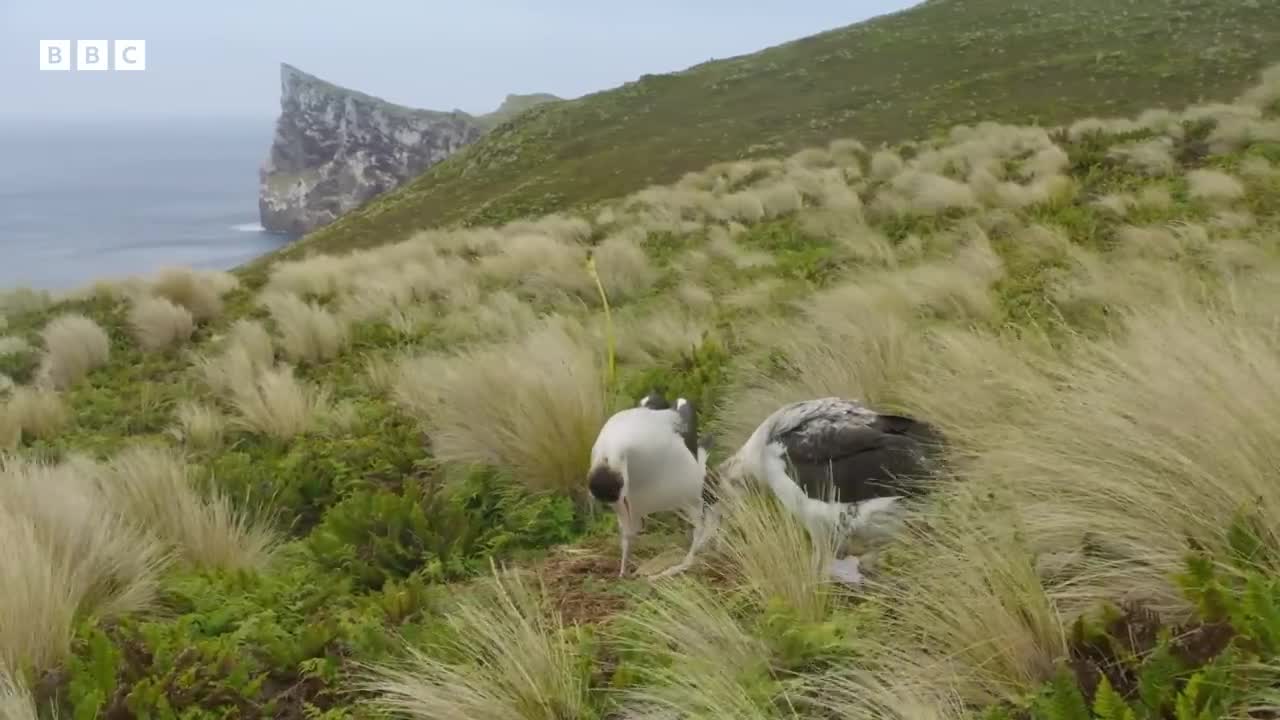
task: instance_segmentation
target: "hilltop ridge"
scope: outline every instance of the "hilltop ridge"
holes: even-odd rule
[[[1086,0],[1069,4],[1041,0],[934,0],[909,9],[729,59],[706,62],[680,72],[645,76],[616,88],[532,109],[393,192],[253,266],[314,251],[338,251],[396,241],[423,227],[496,223],[521,216],[578,207],[673,180],[714,162],[784,154],[837,137],[854,137],[869,145],[909,140],[981,120],[1057,124],[1092,114],[1126,114],[1157,106],[1178,107],[1208,99],[1227,100],[1248,86],[1265,63],[1265,53],[1280,42],[1280,11],[1260,3],[1208,3],[1197,0]]]

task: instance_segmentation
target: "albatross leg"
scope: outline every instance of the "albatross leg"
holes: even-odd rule
[[[638,533],[631,520],[630,515],[620,507],[616,509],[621,540],[621,559],[620,564],[619,577],[626,577],[632,541]]]
[[[619,577],[626,577],[629,559],[631,542],[634,537],[635,533],[629,531],[625,524],[621,529],[621,560],[620,564]]]
[[[655,578],[669,577],[685,571],[692,566],[695,556],[702,548],[714,533],[718,526],[719,515],[717,506],[704,503],[698,510],[691,513],[693,525],[692,541],[689,549],[683,560],[669,568],[653,576]]]

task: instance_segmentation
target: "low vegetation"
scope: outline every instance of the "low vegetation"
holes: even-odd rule
[[[25,293],[5,303],[12,388],[1,389],[0,544],[11,559],[0,565],[0,705],[7,717],[554,718],[1218,718],[1274,715],[1280,651],[1280,499],[1272,477],[1280,462],[1280,336],[1273,312],[1280,298],[1280,68],[1235,101],[1076,121],[1058,128],[979,123],[893,147],[836,139],[780,157],[719,163],[592,208],[491,226],[422,229],[409,239],[349,253],[279,261],[258,284],[180,270],[37,301]],[[865,586],[839,589],[826,580],[834,539],[811,536],[763,493],[729,494],[718,542],[689,574],[660,582],[616,578],[616,526],[582,491],[590,446],[603,419],[654,387],[699,403],[722,457],[780,402],[835,393],[934,421],[951,440],[936,493],[907,507],[895,540],[872,548]],[[192,318],[182,345],[147,342],[134,309],[159,298]],[[687,528],[655,517],[635,549],[648,568],[683,555]]]

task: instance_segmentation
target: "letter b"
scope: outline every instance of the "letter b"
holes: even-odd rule
[[[92,71],[105,71],[109,69],[108,62],[109,58],[108,49],[110,43],[106,40],[81,40],[77,42],[78,49],[77,70]]]
[[[70,71],[72,67],[71,49],[72,45],[72,40],[39,40],[40,62],[39,67],[41,71]]]

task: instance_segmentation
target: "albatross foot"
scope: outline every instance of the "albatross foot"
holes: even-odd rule
[[[682,561],[660,572],[649,574],[648,579],[653,580],[671,577],[685,571],[693,565],[688,561]]]
[[[829,567],[829,574],[835,581],[854,586],[861,586],[865,579],[860,569],[861,562],[859,557],[851,555],[846,557],[833,560]]]

